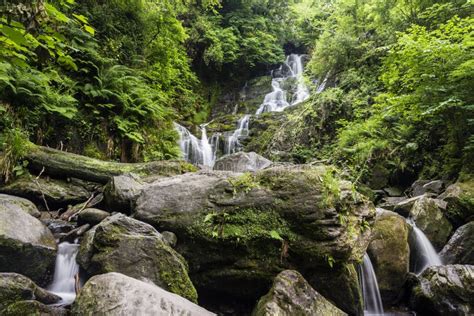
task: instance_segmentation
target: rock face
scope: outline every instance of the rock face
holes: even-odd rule
[[[258,170],[264,169],[271,166],[272,162],[264,157],[259,155],[254,152],[247,153],[245,152],[238,152],[238,153],[227,155],[217,160],[214,167],[214,170],[218,170],[238,172],[254,172]]]
[[[332,304],[326,299],[312,288],[302,275],[296,271],[291,270],[287,270],[280,273],[275,279],[272,287],[267,295],[261,298],[257,306],[252,315],[255,316],[290,316],[295,315],[308,316],[317,315],[338,316],[347,315]]]
[[[424,271],[419,278],[419,284],[414,287],[412,291],[411,303],[414,310],[423,315],[472,315],[474,312],[474,266],[470,265],[449,265],[443,266],[431,267]]]
[[[440,253],[440,256],[445,264],[467,264],[474,265],[474,222],[469,222],[469,223],[458,228],[454,234],[446,245]]]
[[[426,235],[436,249],[440,250],[446,243],[450,235],[453,228],[451,224],[444,215],[444,211],[446,208],[446,203],[438,199],[434,199],[427,197],[422,197],[415,202],[410,212],[410,216],[414,219],[417,225]]]
[[[409,269],[410,258],[409,237],[409,226],[404,218],[394,212],[386,211],[382,211],[378,213],[375,224],[373,228],[372,240],[369,246],[368,251],[373,263],[377,278],[382,299],[385,303],[392,304],[396,302],[401,297],[403,288]]]
[[[109,273],[101,275],[95,276],[88,280],[78,296],[72,308],[72,315],[142,315],[175,316],[187,315],[194,316],[210,316],[214,314],[175,294],[166,291],[161,288],[149,283],[146,283],[118,273]]]
[[[369,224],[376,213],[371,203],[358,194],[353,195],[350,183],[342,181],[335,175],[330,167],[320,166],[298,166],[286,167],[280,166],[259,171],[254,174],[237,175],[227,172],[203,172],[162,179],[145,188],[137,201],[135,217],[155,225],[159,230],[175,232],[179,241],[176,249],[189,261],[191,277],[199,290],[224,294],[247,299],[256,299],[268,291],[275,275],[291,266],[316,280],[332,275],[325,284],[312,284],[316,290],[349,312],[356,313],[361,309],[360,293],[357,278],[337,278],[350,266],[362,257],[368,244],[369,230],[364,230],[364,223]],[[342,295],[334,293],[333,288],[341,289]]]
[[[4,209],[6,208],[10,209],[14,211],[24,211],[34,217],[39,218],[41,214],[35,205],[30,201],[26,199],[19,197],[4,194],[0,194],[0,209]]]
[[[8,207],[8,204],[0,204],[0,272],[14,272],[22,274],[37,282],[41,283],[47,281],[49,273],[54,266],[56,251],[56,243],[52,234],[46,226],[37,219],[27,213],[22,207],[14,208]]]
[[[8,308],[13,309],[10,306],[23,301],[34,300],[46,304],[50,304],[58,302],[61,298],[39,287],[30,279],[22,275],[15,273],[0,273],[0,314],[5,315]]]
[[[474,219],[474,180],[470,179],[462,182],[459,181],[449,186],[444,193],[439,196],[439,198],[447,202],[446,216],[453,224],[456,228],[468,222],[469,220]]]
[[[75,183],[60,180],[40,178],[36,180],[30,176],[24,176],[7,185],[0,188],[0,192],[20,196],[25,198],[32,199],[37,202],[43,204],[43,194],[48,204],[55,206],[64,206],[71,205],[86,201],[90,197],[91,193],[84,187]]]
[[[132,207],[139,195],[144,185],[139,179],[138,176],[131,174],[116,176],[111,179],[106,186],[104,194],[104,201],[108,209],[123,213],[130,214]]]
[[[197,293],[187,274],[187,267],[183,258],[171,248],[165,244],[160,234],[151,226],[121,214],[116,214],[106,219],[86,233],[80,247],[78,262],[89,274],[93,275],[111,272],[119,272],[138,279],[146,279],[163,288],[193,301],[197,301]]]

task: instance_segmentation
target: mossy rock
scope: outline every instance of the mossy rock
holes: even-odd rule
[[[447,207],[445,213],[446,216],[456,228],[474,219],[474,181],[472,177],[466,177],[463,181],[459,181],[449,186],[443,194],[438,197],[447,202]]]
[[[37,208],[32,202],[24,198],[19,197],[5,194],[0,194],[0,208],[7,208],[17,210],[21,210],[26,212],[30,215],[38,219],[41,215],[40,211]]]
[[[91,275],[101,274],[111,272],[118,272],[139,279],[146,279],[163,288],[195,302],[197,301],[197,293],[188,276],[188,268],[184,259],[164,242],[160,234],[151,226],[121,214],[116,214],[105,219],[91,231],[87,232],[81,244],[78,259],[79,264]]]
[[[375,215],[375,209],[368,200],[356,192],[351,184],[340,179],[332,167],[324,166],[284,166],[265,169],[255,173],[235,174],[227,172],[201,172],[158,180],[143,190],[137,201],[134,217],[152,224],[160,230],[175,232],[179,241],[176,248],[186,259],[190,265],[190,276],[199,291],[220,293],[247,300],[253,300],[263,295],[269,288],[275,275],[292,266],[305,273],[310,270],[317,275],[326,275],[330,269],[335,271],[359,261],[365,252],[370,232],[368,228]],[[327,297],[335,302],[344,301],[353,306],[351,310],[359,311],[360,293],[356,277],[350,286],[341,285],[348,279],[338,279],[331,285],[346,289],[354,294],[338,296],[329,293]],[[316,284],[315,289],[319,292],[321,284]]]

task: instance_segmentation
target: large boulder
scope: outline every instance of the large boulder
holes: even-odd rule
[[[415,203],[416,202],[422,198],[424,198],[433,197],[430,195],[424,194],[426,195],[419,195],[411,198],[405,199],[399,202],[393,207],[393,211],[405,217],[408,217],[412,208]]]
[[[474,222],[469,222],[469,223],[458,228],[440,253],[440,256],[445,264],[467,264],[474,265]]]
[[[28,205],[26,210],[18,204],[14,207],[11,207],[7,204],[0,204],[0,272],[14,272],[22,274],[41,284],[47,281],[54,264],[56,255],[56,242],[50,230],[40,221],[36,218],[28,214]]]
[[[437,195],[441,193],[444,189],[445,188],[445,184],[443,181],[439,180],[418,180],[413,183],[411,187],[411,191],[413,196],[420,196],[427,193],[431,193]]]
[[[196,316],[210,316],[214,314],[185,299],[177,295],[166,291],[156,285],[137,280],[119,273],[108,273],[101,275],[95,276],[88,280],[77,297],[72,309],[72,315],[146,315],[169,316],[179,316],[183,315]]]
[[[420,228],[438,251],[445,245],[453,229],[452,225],[444,215],[444,212],[446,208],[446,204],[444,201],[423,196],[415,202],[410,212],[410,216],[414,219],[418,228]]]
[[[143,188],[144,184],[137,175],[131,174],[122,175],[113,177],[107,184],[104,191],[104,201],[107,208],[114,211],[123,213],[130,214],[133,206],[140,193]]]
[[[78,262],[89,274],[93,275],[111,272],[119,272],[138,279],[146,279],[163,288],[193,301],[197,301],[197,293],[188,276],[186,263],[182,257],[165,243],[162,237],[153,227],[149,225],[121,214],[116,214],[106,219],[86,233],[80,247]]]
[[[218,170],[238,172],[254,172],[258,170],[264,169],[269,167],[272,163],[271,161],[253,152],[245,153],[247,152],[240,152],[233,154],[224,156],[217,160],[214,166],[214,170]]]
[[[388,211],[382,211],[377,214],[376,221],[373,230],[371,243],[369,245],[368,252],[372,260],[377,278],[382,299],[386,303],[391,304],[396,303],[401,296],[403,287],[409,270],[410,258],[409,237],[410,227],[404,218],[394,212]]]
[[[179,241],[176,248],[187,260],[190,265],[191,278],[200,291],[218,293],[253,300],[267,292],[276,274],[291,266],[314,278],[327,276],[333,271],[341,271],[359,260],[366,250],[370,229],[366,229],[374,218],[375,210],[372,204],[352,190],[352,185],[335,175],[332,168],[323,166],[280,166],[259,171],[255,173],[235,174],[227,172],[203,172],[162,179],[146,187],[138,199],[134,216],[155,226],[161,231],[170,231],[176,234]],[[333,277],[324,284],[312,284],[316,290],[337,303],[346,304],[353,313],[361,308],[360,295],[356,277],[353,282],[354,286],[345,284],[347,279]],[[348,289],[340,295],[323,291],[320,287]]]
[[[7,208],[16,211],[24,211],[34,217],[39,218],[41,215],[40,211],[37,208],[32,202],[24,198],[4,194],[0,194],[0,209]]]
[[[319,315],[336,316],[348,315],[335,306],[320,294],[314,290],[298,271],[291,270],[285,270],[276,277],[270,290],[265,296],[260,299],[253,313],[253,316],[291,316],[296,315],[305,316]]]
[[[99,209],[93,208],[87,208],[83,210],[78,214],[78,223],[79,225],[88,224],[92,225],[92,226],[97,224],[104,220],[106,218],[110,216],[110,213]]]
[[[447,218],[451,221],[456,228],[466,223],[471,220],[474,220],[474,180],[472,177],[471,179],[457,182],[449,186],[444,193],[439,196],[439,198],[447,202],[446,214]]]
[[[0,314],[3,315],[9,314],[20,302],[35,300],[41,303],[50,304],[58,302],[61,298],[41,288],[28,278],[22,275],[15,273],[0,273]],[[16,314],[19,315],[27,315],[25,314]],[[6,313],[8,309],[10,312]]]
[[[19,196],[33,200],[39,204],[44,204],[45,199],[50,206],[64,206],[71,205],[86,201],[92,194],[82,185],[76,182],[59,180],[48,178],[39,178],[37,179],[29,175],[19,178],[5,186],[0,187],[0,192],[13,195]]]
[[[474,312],[474,266],[470,265],[449,265],[443,266],[430,267],[419,276],[418,284],[412,290],[411,304],[413,309],[422,315],[437,315],[441,316],[458,315],[472,315]]]

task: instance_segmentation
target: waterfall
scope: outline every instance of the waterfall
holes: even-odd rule
[[[191,132],[184,127],[176,123],[175,122],[175,127],[180,136],[179,142],[181,150],[183,154],[183,158],[187,161],[194,164],[200,164],[211,167],[213,166],[215,161],[216,155],[215,156],[216,150],[209,142],[205,125],[201,125],[201,138],[200,140],[190,133]],[[215,142],[217,140],[212,140]]]
[[[250,117],[250,115],[245,115],[238,121],[237,125],[237,129],[227,138],[225,147],[224,154],[231,154],[241,150],[241,145],[239,139],[242,136],[248,136]]]
[[[272,91],[266,95],[264,101],[260,106],[256,113],[258,115],[265,112],[279,112],[290,106],[298,104],[308,99],[310,95],[309,90],[304,81],[303,73],[304,69],[302,59],[304,55],[290,54],[287,58],[284,64],[278,69],[272,72]],[[287,98],[287,94],[293,92],[287,89],[290,84],[291,86],[291,80],[296,80],[296,91],[292,94],[290,102]]]
[[[360,282],[364,303],[364,315],[383,315],[384,312],[380,294],[376,277],[370,258],[366,253],[363,258],[363,263],[359,267]]]
[[[79,271],[79,266],[76,262],[76,258],[79,248],[79,244],[73,244],[66,242],[64,242],[58,245],[58,252],[55,264],[55,270],[52,284],[48,288],[49,291],[61,297],[61,301],[56,305],[69,305],[74,302],[76,295],[76,277]]]
[[[414,262],[413,266],[415,274],[420,274],[427,268],[431,266],[442,265],[441,260],[439,256],[431,243],[424,233],[417,227],[415,221],[411,218],[406,221],[412,226],[414,235],[414,243],[415,250],[413,253]]]

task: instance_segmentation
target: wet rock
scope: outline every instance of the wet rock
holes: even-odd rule
[[[313,289],[299,272],[292,270],[287,270],[280,273],[275,279],[272,287],[268,293],[260,299],[257,306],[252,315],[255,316],[273,316],[277,315],[281,316],[302,315],[300,316],[309,315],[307,316],[318,315],[337,316],[348,315],[336,307],[320,294]]]
[[[412,290],[411,304],[413,309],[422,315],[437,315],[441,316],[460,315],[472,315],[474,312],[474,266],[470,265],[449,265],[443,266],[430,267],[419,276],[418,284]]]
[[[7,207],[3,204],[0,204],[0,272],[14,272],[22,274],[37,282],[41,283],[47,280],[50,272],[54,266],[56,251],[56,243],[52,234],[46,226],[36,218],[29,214],[21,208],[13,208]]]
[[[467,264],[474,265],[474,222],[470,222],[464,225],[457,229],[453,236],[450,239],[443,249],[439,254],[445,264]]]
[[[26,212],[32,216],[38,218],[42,215],[41,214],[35,205],[30,201],[26,199],[20,197],[4,194],[0,194],[0,209],[4,208],[8,208],[16,211],[17,210],[21,210]]]
[[[119,272],[138,279],[146,279],[163,288],[193,301],[197,301],[197,293],[187,274],[187,265],[183,258],[169,246],[165,244],[162,237],[153,227],[149,225],[121,214],[116,214],[107,218],[86,233],[80,247],[78,262],[89,274],[93,275],[111,272]]]
[[[368,252],[372,260],[377,278],[382,299],[386,303],[391,304],[396,303],[401,296],[404,283],[409,270],[410,257],[409,238],[409,226],[404,218],[393,212],[387,211],[383,211],[377,214],[376,222],[373,227],[372,240],[369,245]]]
[[[89,224],[93,226],[99,223],[106,218],[110,216],[110,213],[99,209],[93,208],[87,208],[83,210],[78,214],[78,224],[81,225],[85,224]]]
[[[139,195],[144,186],[144,184],[136,175],[132,174],[128,174],[126,175],[116,176],[111,179],[106,186],[104,193],[104,201],[106,206],[108,210],[112,210],[116,212],[121,212],[126,214],[130,214],[132,207]]]
[[[461,226],[469,221],[474,219],[474,180],[467,180],[463,181],[459,181],[449,186],[444,193],[438,197],[446,202],[447,201],[446,216],[453,224],[456,228]]]
[[[446,202],[442,201],[443,200],[429,198],[424,196],[415,202],[410,212],[410,216],[414,219],[418,228],[422,230],[434,246],[439,251],[445,245],[450,235],[453,228],[451,224],[444,215],[444,212],[446,208]]]
[[[254,172],[258,170],[264,169],[271,166],[272,162],[264,157],[259,155],[254,152],[247,153],[245,152],[239,152],[234,154],[224,156],[216,161],[214,168],[214,170],[218,170],[238,172]]]
[[[372,204],[359,194],[354,195],[351,184],[341,180],[327,166],[282,166],[265,169],[252,174],[235,174],[227,172],[203,172],[167,178],[153,183],[144,189],[138,200],[134,217],[153,224],[161,231],[172,231],[178,236],[179,242],[176,248],[188,261],[193,282],[200,291],[215,292],[247,300],[254,300],[266,293],[276,275],[290,266],[306,275],[314,274],[315,279],[325,277],[331,269],[338,271],[359,261],[367,247],[370,230],[363,230],[363,222],[370,225],[376,212]],[[354,281],[356,290],[350,285],[343,284],[348,279],[330,278],[325,284],[310,282],[316,290],[340,306],[340,302],[356,313],[361,305],[356,275]],[[333,291],[324,291],[322,287],[340,289],[336,296]],[[334,268],[329,266],[335,262]]]
[[[58,302],[61,298],[41,288],[28,278],[22,275],[15,273],[0,273],[0,315],[8,315],[7,311],[11,305],[21,302],[31,300],[36,300],[39,302],[46,304],[52,304]],[[27,315],[29,314],[20,313],[16,315]],[[10,311],[14,308],[11,306]]]
[[[38,204],[44,205],[43,196],[49,206],[62,207],[66,206],[70,204],[75,204],[86,201],[90,197],[91,193],[84,187],[76,183],[48,178],[41,178],[37,179],[31,176],[23,176],[5,186],[0,187],[0,192],[18,196],[33,200]]]
[[[104,315],[108,314],[113,310],[113,315],[161,315],[178,316],[182,315],[201,316],[210,316],[214,314],[185,299],[177,295],[166,291],[155,285],[137,280],[119,273],[108,273],[101,275],[95,276],[88,280],[82,289],[75,302],[72,309],[72,315]]]

